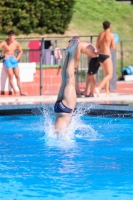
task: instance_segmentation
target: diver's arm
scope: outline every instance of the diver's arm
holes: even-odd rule
[[[58,94],[57,101],[62,100],[64,95],[64,91],[66,84],[64,80],[62,80],[62,83],[59,90]]]
[[[64,91],[66,84],[66,71],[68,59],[68,55],[67,54],[62,68],[62,81],[58,94],[57,101],[60,100],[62,100],[64,95]]]

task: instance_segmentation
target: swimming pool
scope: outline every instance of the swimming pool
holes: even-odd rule
[[[67,200],[70,198],[74,200],[116,200],[131,200],[133,196],[133,118],[121,118],[82,116],[77,116],[74,118],[73,125],[69,131],[68,137],[63,136],[56,138],[51,133],[50,124],[54,119],[54,115],[47,116],[39,115],[37,116],[1,116],[0,119],[0,199],[13,200],[42,200],[40,199],[54,200],[58,199]]]

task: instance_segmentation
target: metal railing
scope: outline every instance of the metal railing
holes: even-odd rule
[[[86,80],[86,76],[88,69],[88,65],[89,59],[87,55],[83,54],[81,54],[80,59],[80,60],[78,68],[78,74],[77,81],[78,81],[77,85],[78,85],[80,89],[84,89],[85,87]],[[114,71],[112,80],[110,82],[110,88],[112,92],[115,88],[116,90],[116,51],[113,51],[112,54],[112,58],[114,66]],[[41,65],[42,67],[42,60],[44,59],[46,62],[46,57],[47,51],[48,50],[44,49],[44,45],[41,45],[42,49],[41,47],[41,59],[40,72],[42,68]],[[99,70],[99,72],[96,77],[96,80],[100,82],[102,80],[103,76],[103,74],[101,70]],[[63,58],[60,64],[62,66],[64,62],[65,58],[65,49],[61,49],[61,50],[63,57]],[[93,43],[97,36],[92,36],[90,37],[89,38],[90,42]],[[57,60],[54,57],[55,61],[54,59],[54,64],[59,64]],[[46,40],[42,39],[42,43],[46,42],[44,41]],[[51,50],[51,55],[53,55],[53,50]],[[41,87],[40,85],[41,90],[42,90],[42,81],[41,83]],[[66,47],[68,45],[68,41],[67,43]],[[42,93],[42,91],[40,93],[41,95]],[[41,78],[41,75],[40,76]]]
[[[64,47],[66,47],[71,37],[58,37],[60,38],[55,37],[47,38],[44,39],[38,38],[38,40],[29,39],[25,40],[21,39],[19,41],[23,47],[26,46],[23,49],[23,54],[20,60],[21,63],[25,63],[36,62],[37,68],[40,69],[39,74],[39,82],[37,83],[39,88],[39,93],[40,95],[44,94],[44,86],[47,85],[47,92],[47,94],[50,87],[48,85],[50,85],[50,81],[52,78],[42,71],[43,67],[47,67],[51,66],[51,68],[55,66],[59,69],[60,72],[60,68],[63,64],[65,59],[65,51]],[[123,77],[122,72],[123,68],[127,66],[128,65],[133,65],[133,40],[121,40],[119,44],[117,46],[117,50],[113,54],[112,59],[113,57],[113,62],[116,67],[114,70],[114,73],[111,85],[112,85],[112,92],[116,85],[116,80]],[[77,83],[80,87],[80,89],[84,89],[86,81],[86,76],[88,68],[88,60],[89,60],[87,56],[83,54],[81,54],[78,71]],[[58,46],[61,50],[63,57],[61,61],[57,61],[54,56],[54,48]],[[83,41],[87,41],[93,43],[95,46],[96,42],[97,36],[80,36],[81,40]],[[99,82],[101,81],[103,77],[103,73],[101,69],[102,68],[100,68],[96,76],[96,81]],[[49,49],[45,49],[45,41],[51,41],[52,46]],[[36,42],[37,42],[38,47],[33,45],[32,48],[29,44]],[[44,82],[44,77],[46,78]],[[56,82],[53,83],[56,85]],[[55,91],[52,92],[56,93]],[[52,81],[51,84],[53,84]],[[117,73],[117,78],[116,76]]]
[[[123,79],[123,75],[122,72],[125,67],[131,65],[133,66],[133,40],[121,40],[119,44],[118,43],[117,52],[117,60],[116,58],[117,66],[117,74],[118,78]]]

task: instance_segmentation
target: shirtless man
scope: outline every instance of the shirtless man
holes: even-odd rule
[[[114,49],[116,48],[114,37],[113,33],[110,32],[110,22],[106,21],[104,21],[103,24],[104,31],[101,33],[100,33],[98,37],[96,46],[99,54],[99,61],[105,75],[105,76],[102,81],[99,85],[99,86],[95,88],[95,90],[97,94],[98,97],[101,90],[105,85],[106,88],[106,95],[108,96],[110,95],[109,86],[109,81],[111,80],[113,72],[113,67],[112,60],[110,54],[111,56],[111,48]]]
[[[0,43],[0,47],[2,50],[4,54],[3,58],[3,62],[7,72],[9,80],[9,82],[16,96],[17,92],[14,85],[13,80],[13,75],[15,75],[17,81],[17,85],[19,89],[20,95],[24,95],[21,90],[20,77],[19,72],[18,61],[20,58],[23,52],[20,46],[20,45],[15,39],[16,36],[14,31],[12,30],[11,29],[8,33],[8,39]],[[15,54],[15,50],[18,50],[19,52],[16,58]]]
[[[72,114],[74,110],[76,103],[76,98],[75,80],[75,76],[74,74],[77,70],[81,53],[83,53],[87,55],[88,57],[92,58],[96,58],[98,55],[96,49],[92,44],[85,42],[81,42],[78,36],[75,36],[70,40],[68,45],[66,49],[66,56],[64,64],[62,70],[62,81],[60,89],[58,95],[57,100],[54,107],[54,110],[56,114],[55,127],[56,131],[54,132],[58,133],[63,130],[66,130],[70,122]]]

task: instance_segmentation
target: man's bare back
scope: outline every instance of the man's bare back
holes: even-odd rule
[[[86,54],[89,58],[93,58],[98,56],[96,47],[95,47],[90,43],[84,42],[80,42],[79,44],[79,48],[81,52],[81,53]]]
[[[111,47],[113,49],[115,49],[114,36],[110,31],[108,28],[107,30],[106,30],[103,32],[99,34],[96,47],[97,47],[99,55],[100,54],[110,55],[110,51]]]
[[[80,59],[80,55],[81,53],[86,54],[89,58],[93,58],[98,57],[98,53],[96,47],[94,47],[91,43],[85,42],[83,42],[79,40],[79,42],[76,54],[76,61],[75,70],[77,70],[79,61]]]

